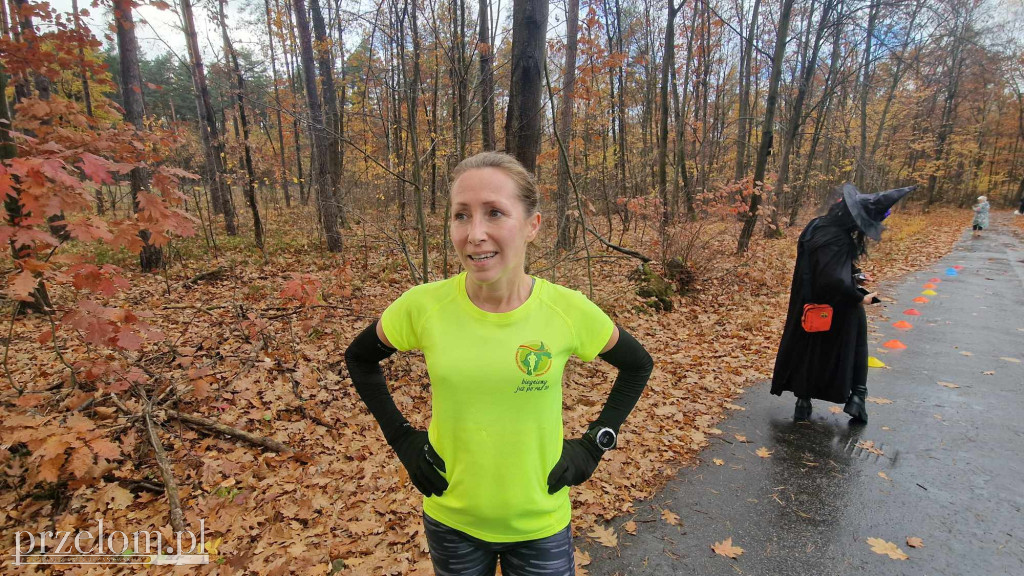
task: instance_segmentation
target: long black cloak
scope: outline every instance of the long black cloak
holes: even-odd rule
[[[836,218],[831,215],[812,220],[800,235],[787,318],[774,369],[771,393],[777,395],[790,390],[797,396],[845,404],[853,387],[866,384],[867,368],[867,328],[864,308],[861,304],[863,297],[853,279],[858,248],[851,234],[853,222],[846,217]],[[801,326],[802,309],[805,303],[831,304],[834,314],[830,330],[825,332],[806,333]],[[810,272],[811,293],[807,295],[806,282],[802,276]]]

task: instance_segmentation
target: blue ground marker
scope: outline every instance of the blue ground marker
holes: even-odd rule
[[[953,268],[948,268],[945,273],[948,276],[957,276],[958,272]]]

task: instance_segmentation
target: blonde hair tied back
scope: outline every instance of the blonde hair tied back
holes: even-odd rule
[[[512,156],[502,152],[486,151],[468,157],[461,161],[451,173],[451,185],[453,186],[462,175],[472,170],[490,168],[499,170],[506,174],[514,183],[519,198],[526,210],[526,214],[530,215],[538,212],[539,200],[538,186],[534,175],[525,169],[519,161]]]

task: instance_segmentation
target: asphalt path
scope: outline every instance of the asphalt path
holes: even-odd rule
[[[870,321],[870,353],[887,365],[869,370],[868,391],[868,425],[850,425],[848,415],[828,411],[832,404],[816,400],[810,422],[793,423],[793,396],[770,396],[768,382],[750,387],[736,404],[743,408],[717,426],[722,431],[700,455],[699,466],[682,469],[675,480],[652,499],[635,503],[636,515],[617,518],[611,525],[620,537],[615,549],[577,538],[577,545],[592,556],[587,569],[591,575],[761,574],[826,575],[868,574],[907,575],[1024,575],[1024,304],[1024,244],[1009,233],[1005,218],[993,217],[994,228],[975,240],[967,232],[951,253],[941,261],[880,290],[887,298],[883,314]],[[896,545],[909,559],[899,560],[873,552],[867,541],[873,537]],[[711,546],[728,538],[744,551],[735,560],[714,553]],[[927,303],[915,302],[932,278],[939,279]],[[681,517],[678,525],[670,525],[661,516],[666,508]],[[889,350],[882,345],[895,338],[907,346],[904,350]],[[909,537],[920,538],[924,547],[908,547]],[[891,326],[902,319],[913,326],[903,330]],[[636,535],[628,534],[624,523],[636,522]],[[756,454],[762,446],[770,453],[767,459]],[[913,307],[920,316],[903,314]]]

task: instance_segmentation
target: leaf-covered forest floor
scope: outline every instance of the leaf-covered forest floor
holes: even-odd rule
[[[186,526],[195,529],[204,518],[208,541],[216,537],[215,561],[200,573],[326,573],[331,563],[345,574],[430,574],[420,515],[420,499],[347,378],[342,355],[349,341],[412,283],[404,254],[378,227],[358,225],[347,231],[344,257],[327,256],[309,235],[311,214],[298,209],[276,213],[268,228],[268,262],[253,250],[245,227],[236,238],[219,236],[216,257],[200,237],[174,242],[167,274],[126,273],[132,288],[109,299],[107,306],[128,306],[164,334],[119,359],[154,380],[174,408],[288,444],[297,454],[279,454],[167,418],[160,433],[179,485]],[[657,313],[645,305],[629,275],[638,262],[590,242],[592,294],[583,250],[553,261],[535,249],[530,271],[586,293],[648,348],[657,364],[648,389],[624,426],[619,449],[605,458],[592,480],[572,490],[575,537],[600,537],[599,522],[633,512],[633,502],[650,497],[682,467],[693,463],[745,387],[769,378],[784,319],[799,227],[789,228],[782,239],[763,239],[758,233],[746,257],[733,256],[738,223],[729,221],[684,231],[695,241],[691,257],[698,269],[696,288],[688,295],[674,298],[674,311]],[[71,391],[67,370],[45,337],[51,329],[47,319],[31,316],[15,322],[7,363],[11,378],[29,391],[20,397],[0,379],[0,427],[17,426],[22,413],[52,418],[52,426],[106,429],[125,457],[107,463],[100,482],[22,485],[22,462],[0,449],[0,529],[7,547],[15,530],[89,529],[98,517],[124,531],[159,529],[168,537],[168,507],[151,450],[140,428],[84,381]],[[912,206],[891,216],[883,243],[872,246],[864,266],[880,283],[927,265],[949,252],[971,221],[971,211],[939,208],[924,214]],[[609,365],[570,361],[564,384],[566,434],[576,436],[599,411],[614,378]],[[422,355],[398,353],[384,367],[397,404],[415,425],[426,426],[430,391]],[[63,357],[72,365],[80,358],[117,360],[116,354],[87,346],[80,337],[58,332]],[[654,250],[655,230],[626,232],[622,245]],[[70,291],[55,285],[50,294],[60,312],[74,308]],[[124,254],[100,253],[96,257],[134,271],[138,267]],[[440,226],[433,219],[432,259],[440,260]],[[142,403],[124,394],[124,409],[138,414]],[[77,567],[66,573],[99,574],[110,567]],[[77,407],[96,424],[64,415]],[[211,269],[220,272],[191,284],[185,281]]]

